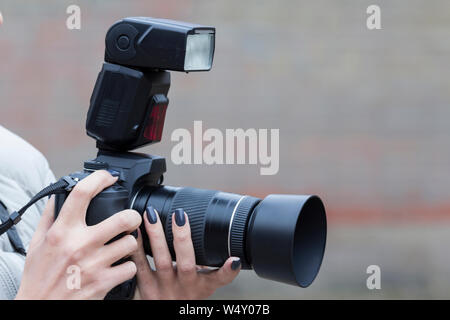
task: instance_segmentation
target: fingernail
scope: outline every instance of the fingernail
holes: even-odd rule
[[[231,264],[231,269],[234,271],[240,268],[241,264],[241,262],[240,258],[237,258],[233,260]]]
[[[146,210],[147,214],[147,218],[148,220],[151,224],[155,224],[157,221],[157,216],[154,208],[150,205],[149,205]]]
[[[138,238],[138,234],[137,230],[134,230],[134,231],[130,233],[133,237],[135,237],[136,240]]]
[[[118,171],[110,169],[106,170],[114,177],[119,177],[120,175],[120,173]]]
[[[180,208],[178,208],[177,210],[176,208],[174,215],[175,213],[175,219],[176,225],[180,227],[184,226],[184,225],[186,221],[184,213],[184,210]]]

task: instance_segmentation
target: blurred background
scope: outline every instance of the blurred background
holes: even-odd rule
[[[47,157],[57,177],[81,168],[83,161],[95,157],[95,142],[86,136],[84,126],[91,93],[103,60],[105,32],[116,20],[128,16],[153,16],[213,25],[217,30],[214,66],[210,72],[186,74],[173,72],[163,142],[139,151],[166,156],[168,163],[167,184],[192,186],[262,196],[271,193],[317,193],[325,200],[329,221],[327,249],[321,272],[310,288],[302,289],[260,279],[252,272],[244,270],[233,284],[217,291],[212,298],[258,299],[263,298],[285,299],[342,298],[450,298],[450,172],[449,123],[450,81],[446,73],[450,66],[450,2],[443,0],[420,1],[354,0],[278,1],[197,1],[191,0],[99,1],[76,0],[30,1],[2,0],[0,6],[5,21],[0,29],[0,124],[19,134],[35,146]],[[280,170],[276,176],[261,176],[257,165],[173,165],[170,160],[170,152],[175,143],[170,141],[170,134],[177,128],[193,129],[193,120],[203,120],[203,128],[280,128]],[[369,31],[366,27],[366,8],[372,4],[380,5],[382,30]],[[366,268],[373,263],[381,267],[381,290],[368,290]],[[66,9],[71,3],[81,7],[81,30],[68,30]]]

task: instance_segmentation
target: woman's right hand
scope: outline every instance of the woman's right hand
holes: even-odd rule
[[[117,178],[112,177],[107,171],[101,170],[93,173],[78,183],[67,198],[56,220],[54,222],[54,199],[49,200],[29,247],[21,283],[16,299],[103,299],[110,290],[119,284],[133,277],[136,273],[136,265],[131,260],[116,266],[110,266],[115,262],[134,253],[137,248],[137,240],[129,234],[109,244],[105,245],[109,240],[122,233],[129,233],[137,229],[141,223],[141,217],[135,210],[124,210],[93,226],[87,226],[85,221],[87,209],[91,200],[105,188],[115,183]]]

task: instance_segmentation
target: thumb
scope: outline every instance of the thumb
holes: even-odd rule
[[[232,282],[238,274],[241,268],[241,263],[240,258],[236,257],[231,257],[226,260],[223,266],[219,269],[215,271],[208,273],[204,274],[204,276],[208,277],[211,282],[210,283],[217,287],[223,286],[228,284]]]

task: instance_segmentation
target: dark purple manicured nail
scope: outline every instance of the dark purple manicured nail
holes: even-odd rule
[[[148,221],[152,224],[155,224],[157,221],[157,216],[154,208],[150,205],[149,205],[146,210],[147,216]]]
[[[175,221],[177,225],[177,226],[181,227],[184,226],[184,225],[186,221],[184,213],[184,210],[180,208],[178,208],[177,210],[176,208],[174,215],[175,213]]]
[[[233,260],[231,264],[231,269],[234,271],[240,268],[241,264],[241,262],[240,258],[237,258]]]

